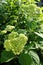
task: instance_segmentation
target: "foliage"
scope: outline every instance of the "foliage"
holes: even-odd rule
[[[43,64],[43,13],[42,10],[43,10],[43,7],[39,7],[35,4],[36,2],[35,0],[0,0],[0,64],[4,63],[4,62],[10,62],[11,63],[10,61],[15,60],[15,62],[12,63],[15,64],[15,65],[18,64],[18,65],[40,65]],[[39,1],[39,0],[36,0]],[[17,61],[16,61],[17,58]],[[16,62],[16,64],[15,63]],[[18,61],[18,62],[17,62]]]

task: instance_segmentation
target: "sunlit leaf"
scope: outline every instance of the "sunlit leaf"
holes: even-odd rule
[[[43,38],[43,34],[42,33],[34,32],[35,34],[42,38]]]
[[[33,63],[34,61],[36,65],[39,65],[40,64],[40,60],[38,55],[33,51],[29,51],[29,53],[31,56],[33,60]]]

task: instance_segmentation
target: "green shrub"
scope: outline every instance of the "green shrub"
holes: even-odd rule
[[[41,63],[43,60],[43,11],[42,13],[43,7],[38,7],[35,3],[37,2],[34,0],[8,0],[2,1],[4,0],[0,1],[0,54],[1,52],[0,59],[0,63],[9,62],[14,59],[15,60],[14,64],[16,65],[15,62],[17,63],[15,59],[18,59],[18,65],[20,64],[21,65],[41,65]]]

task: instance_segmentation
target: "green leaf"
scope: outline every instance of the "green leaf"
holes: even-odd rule
[[[29,51],[29,53],[31,56],[33,60],[33,64],[34,63],[38,65],[40,65],[40,60],[38,55],[33,51]]]
[[[35,34],[42,38],[43,38],[43,34],[42,33],[34,32]]]
[[[43,63],[40,64],[43,65]]]
[[[40,2],[40,0],[37,1]]]
[[[32,59],[30,55],[28,54],[21,54],[19,57],[19,63],[22,65],[31,65],[32,63]]]
[[[1,63],[5,62],[9,62],[10,61],[15,57],[13,53],[11,51],[9,52],[4,50],[4,51],[1,52],[1,60],[0,58]]]
[[[24,29],[20,29],[16,31],[19,33],[27,34],[26,33],[28,32]]]

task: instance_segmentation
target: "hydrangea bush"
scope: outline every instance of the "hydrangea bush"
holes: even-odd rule
[[[35,0],[3,0],[1,1],[0,2],[0,64],[4,63],[5,61],[5,65],[6,65],[6,63],[9,65],[11,65],[11,61],[15,61],[12,63],[15,65],[17,64],[18,65],[43,65],[43,11],[42,13],[43,7],[39,7],[36,5],[36,1]],[[37,1],[38,2],[40,0]]]

